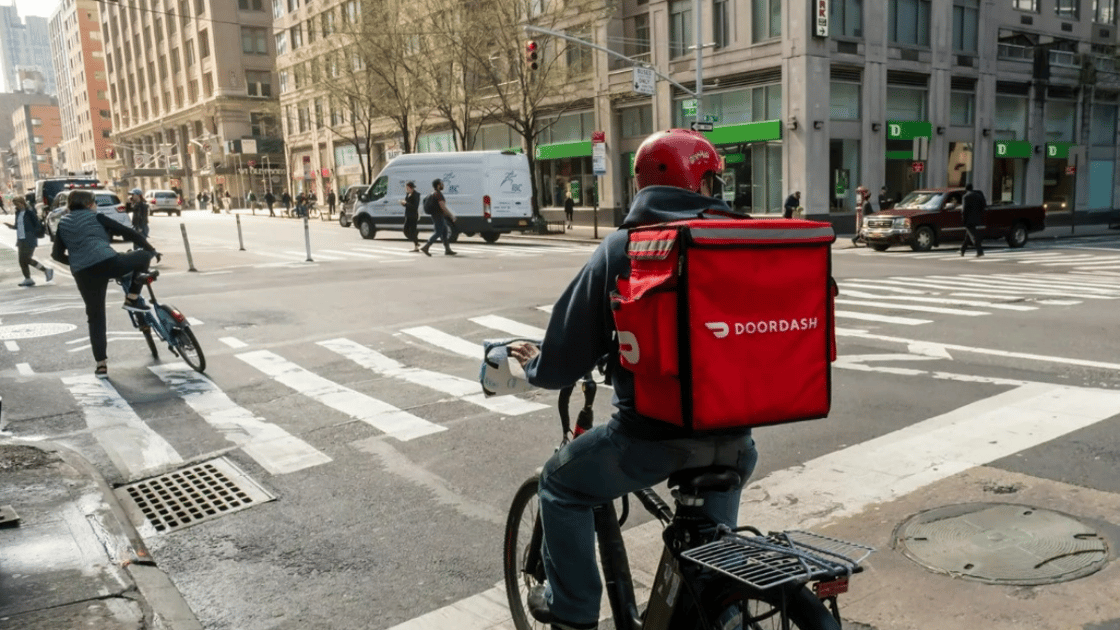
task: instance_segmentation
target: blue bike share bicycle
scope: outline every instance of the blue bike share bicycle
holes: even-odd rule
[[[139,274],[138,278],[147,290],[149,300],[144,300],[142,295],[138,300],[140,306],[148,309],[142,312],[127,311],[132,323],[144,336],[153,358],[159,359],[158,348],[154,337],[158,336],[160,340],[167,344],[168,349],[193,369],[201,373],[205,370],[206,363],[204,354],[186,316],[178,309],[170,305],[160,303],[156,297],[152,286],[160,274],[157,269]],[[133,276],[129,274],[117,280],[127,294]]]
[[[679,471],[667,480],[675,505],[671,508],[651,487],[632,494],[647,512],[663,524],[664,545],[647,606],[639,609],[621,528],[629,517],[629,497],[621,499],[621,513],[612,502],[594,508],[594,521],[605,588],[615,630],[838,630],[842,626],[837,597],[848,590],[850,577],[862,570],[859,564],[873,552],[873,548],[804,531],[761,532],[752,526],[733,528],[712,522],[702,511],[702,493],[729,489],[742,484],[737,472],[720,466]],[[508,514],[504,537],[503,568],[508,601],[515,627],[519,630],[544,629],[529,613],[528,597],[531,590],[546,582],[541,548],[543,537],[538,498],[538,475],[532,475],[516,491]],[[598,386],[590,373],[579,382],[560,391],[559,405],[562,433],[561,447],[593,426],[592,406]],[[528,384],[517,381],[524,376],[508,354],[508,344],[523,340],[487,341],[480,379],[487,394],[526,392]],[[568,405],[577,384],[585,397],[575,427],[571,427]]]

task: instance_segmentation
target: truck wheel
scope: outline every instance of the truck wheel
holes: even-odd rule
[[[363,239],[374,239],[376,235],[376,228],[370,219],[360,219],[358,222],[358,229]]]
[[[925,252],[931,250],[935,241],[935,237],[933,229],[928,226],[921,226],[916,232],[911,247],[913,251]]]
[[[890,246],[889,244],[871,244],[871,248],[878,252],[883,252],[888,250]]]
[[[484,241],[488,243],[493,243],[499,240],[500,233],[496,232],[482,232],[481,236]]]
[[[1009,247],[1014,248],[1021,248],[1028,242],[1028,229],[1026,223],[1022,221],[1017,221],[1006,237],[1006,241]]]

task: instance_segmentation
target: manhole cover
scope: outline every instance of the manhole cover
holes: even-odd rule
[[[1107,560],[1108,550],[1105,540],[1091,528],[1065,515],[1024,505],[981,503],[948,506],[917,514],[900,525],[895,532],[895,547],[912,560],[933,571],[971,580],[994,584],[1039,585],[1071,580],[1091,574],[1102,568]]]
[[[123,502],[134,525],[144,533],[159,534],[170,532],[272,500],[274,496],[267,492],[227,459],[219,458],[154,478],[121,487],[115,491]]]

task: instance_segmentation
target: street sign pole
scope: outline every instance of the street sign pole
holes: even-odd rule
[[[1078,152],[1073,150],[1073,163],[1074,171],[1071,195],[1070,217],[1071,223],[1071,235],[1075,234],[1076,212],[1077,190],[1077,177],[1076,173],[1078,164]]]
[[[702,41],[702,28],[703,22],[701,14],[702,3],[701,0],[694,0],[695,30],[696,85],[695,95],[696,103],[696,108],[694,120],[698,123],[703,120],[702,116],[703,104],[702,106],[703,90],[703,53],[704,49]]]

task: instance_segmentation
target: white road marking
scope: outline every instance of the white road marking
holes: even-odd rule
[[[249,345],[243,342],[238,339],[233,337],[222,337],[218,339],[220,341],[228,346],[228,347],[236,349],[243,348]]]
[[[1026,311],[1037,310],[1037,307],[1014,304],[1005,304],[971,300],[964,300],[948,298],[902,295],[878,295],[850,289],[846,291],[842,289],[842,295],[864,299],[875,300],[885,300],[889,303],[895,301],[906,301],[967,306],[1005,310]]]
[[[32,376],[35,374],[29,363],[16,363],[17,372],[22,376]]]
[[[536,308],[541,311],[551,314],[554,309],[554,305],[551,304],[538,306]]]
[[[457,354],[481,361],[483,357],[483,349],[482,344],[473,342],[448,334],[429,326],[420,326],[401,330],[402,332],[430,344],[447,350]]]
[[[981,466],[1120,414],[1120,391],[1031,383],[1016,386],[1011,390],[868,441],[771,474],[747,485],[740,504],[741,521],[765,530],[807,529],[859,513],[871,505],[895,500],[928,485],[977,466]],[[490,630],[512,627],[502,583],[495,587],[395,626],[389,630],[433,630],[440,627],[461,630]],[[655,521],[626,530],[624,537],[634,572],[650,573],[660,558],[662,524]]]
[[[20,349],[18,343],[15,341],[9,340],[5,341],[5,345],[6,349],[10,352],[19,352]]]
[[[836,298],[835,303],[839,305],[872,307],[912,311],[964,316],[984,316],[990,314],[983,311],[975,311],[929,306],[925,306],[909,304],[898,304],[891,302],[876,303],[872,301],[858,300],[851,300],[840,298]]]
[[[478,317],[470,318],[470,321],[482,326],[507,333],[519,337],[538,339],[544,338],[545,330],[531,325],[521,323],[504,317],[493,315],[487,315]]]
[[[988,275],[965,275],[964,278],[978,280],[990,283],[1004,284],[1013,287],[1050,289],[1055,288],[1060,290],[1083,291],[1089,291],[1095,294],[1105,296],[1115,296],[1120,294],[1120,288],[1089,287],[1082,283],[1072,282],[1068,280],[1046,280],[1023,277],[995,277]]]
[[[346,251],[330,249],[323,249],[318,251],[326,252],[329,254],[335,254],[343,256],[343,257],[350,256],[373,260],[382,260],[385,258],[379,255],[354,251]]]
[[[227,439],[237,445],[271,474],[280,475],[331,462],[331,458],[278,426],[267,421],[235,403],[211,380],[181,362],[148,367],[210,425]]]
[[[317,252],[319,251],[312,248],[311,257],[316,260],[335,261],[344,260],[343,257],[323,255]],[[285,251],[284,253],[294,257],[298,257],[302,260],[307,259],[307,251],[300,252],[296,251]]]
[[[430,422],[389,404],[323,378],[269,351],[256,351],[235,356],[281,383],[308,397],[349,416],[367,423],[394,438],[405,441],[446,430],[446,428]]]
[[[415,259],[419,258],[420,254],[409,250],[403,250],[403,251],[381,247],[365,246],[353,247],[353,249],[371,253]]]
[[[348,339],[341,338],[319,342],[319,345],[342,355],[358,364],[379,374],[399,379],[451,395],[494,412],[511,415],[520,415],[549,408],[545,405],[522,400],[514,396],[503,396],[485,397],[480,391],[481,387],[478,381],[419,368],[409,367],[387,356]]]
[[[932,320],[909,318],[881,315],[840,310],[836,310],[834,314],[836,318],[844,318],[895,324],[908,325],[919,325],[932,323]]]
[[[66,385],[80,407],[93,434],[117,469],[128,479],[134,479],[182,463],[183,459],[172,446],[142,420],[109,382],[92,375],[64,377],[61,381]]]

